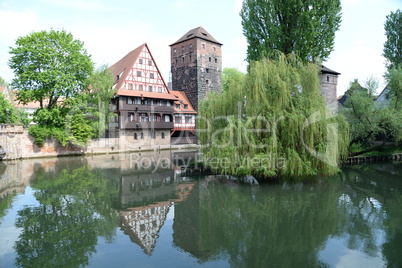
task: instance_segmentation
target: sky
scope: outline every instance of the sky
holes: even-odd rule
[[[240,13],[242,0],[132,0],[121,0],[116,2],[107,0],[0,0],[0,76],[10,83],[14,73],[8,66],[10,47],[15,47],[16,38],[41,30],[64,30],[71,33],[75,38],[84,42],[84,46],[97,67],[105,64],[111,65],[142,44],[147,43],[159,69],[167,83],[170,78],[170,45],[191,29],[201,26],[222,44],[223,68],[230,67],[246,72],[247,67],[246,58],[247,42],[243,34]],[[338,96],[343,94],[350,82],[357,78],[360,83],[372,75],[380,80],[379,93],[385,85],[383,78],[385,70],[385,60],[382,56],[383,46],[385,39],[384,22],[391,11],[402,9],[402,0],[342,0],[342,22],[339,30],[336,34],[334,50],[324,65],[342,74],[338,78]]]

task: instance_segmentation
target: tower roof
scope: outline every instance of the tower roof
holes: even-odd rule
[[[200,26],[189,31],[178,40],[174,43],[169,46],[171,46],[194,38],[198,38],[215,43],[219,45],[223,45],[220,43],[207,32],[204,28]]]
[[[330,69],[323,65],[321,65],[321,73],[326,74],[330,74],[339,75],[341,74],[337,72]]]

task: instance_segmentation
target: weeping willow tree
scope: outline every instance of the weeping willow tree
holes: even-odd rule
[[[221,95],[212,93],[201,103],[199,111],[198,128],[199,137],[203,145],[204,160],[213,170],[217,172],[241,176],[246,175],[252,175],[260,179],[267,178],[279,178],[283,179],[308,175],[327,174],[332,174],[338,171],[339,162],[346,157],[349,139],[349,127],[343,116],[329,114],[325,107],[324,101],[320,93],[319,85],[318,66],[312,63],[304,64],[294,55],[285,56],[281,55],[277,60],[263,60],[250,64],[249,72],[242,81],[230,83],[228,90]]]

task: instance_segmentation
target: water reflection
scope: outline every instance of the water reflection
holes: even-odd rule
[[[153,153],[50,159],[8,162],[0,166],[0,244],[10,222],[17,228],[19,237],[15,239],[12,262],[7,262],[9,250],[0,250],[0,266],[37,267],[51,267],[59,265],[69,267],[93,266],[105,257],[98,253],[102,242],[124,253],[124,237],[141,252],[130,249],[133,260],[153,267],[164,266],[167,260],[174,266],[197,266],[268,267],[337,267],[354,265],[402,267],[402,257],[399,253],[402,249],[402,164],[386,164],[349,168],[330,178],[315,178],[312,182],[293,184],[270,184],[255,186],[245,185],[221,176],[187,177],[181,175],[180,166],[196,159],[194,153],[176,153],[162,151]],[[34,200],[18,206],[18,198],[28,195]],[[116,265],[129,265],[121,257],[113,260]],[[14,205],[16,218],[11,217]]]

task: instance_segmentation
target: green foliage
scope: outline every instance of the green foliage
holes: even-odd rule
[[[12,88],[19,89],[17,93],[17,99],[24,104],[31,101],[39,101],[41,109],[45,107],[50,110],[57,105],[61,98],[69,98],[77,96],[86,87],[88,78],[93,70],[93,64],[90,57],[84,48],[82,42],[73,38],[72,34],[62,31],[51,30],[47,31],[34,32],[26,36],[18,38],[16,42],[16,47],[10,49],[11,58],[9,62],[9,67],[14,70],[15,78],[11,81]]]
[[[352,82],[350,85],[350,89],[346,92],[347,100],[342,111],[350,125],[350,151],[352,152],[358,150],[355,148],[367,149],[371,147],[374,140],[381,135],[383,136],[385,140],[391,140],[397,143],[402,140],[402,111],[392,106],[385,106],[377,105],[374,101],[374,97],[372,93],[376,90],[373,88],[370,89],[370,85],[373,85],[371,77],[366,84],[367,89],[362,87],[356,82]],[[354,154],[359,154],[355,152]]]
[[[210,94],[207,101],[201,103],[199,111],[198,130],[201,142],[204,146],[204,154],[209,161],[215,158],[219,160],[217,165],[212,167],[215,171],[237,175],[253,175],[259,178],[263,178],[277,176],[285,178],[292,176],[299,176],[317,174],[331,174],[338,171],[338,162],[347,155],[348,135],[348,125],[342,116],[328,116],[319,88],[318,66],[314,64],[302,64],[298,58],[291,55],[287,57],[282,55],[276,60],[269,60],[265,59],[251,64],[249,72],[242,83],[232,83],[227,91],[220,95]]]
[[[389,69],[400,67],[402,68],[401,64],[402,62],[402,13],[399,9],[395,12],[391,12],[391,14],[386,17],[386,21],[384,25],[385,30],[385,34],[387,38],[386,42],[384,43],[383,56],[387,59],[386,66]]]
[[[245,77],[245,74],[241,72],[235,68],[224,68],[222,72],[222,80],[221,78],[222,84],[222,92],[224,92],[228,91],[229,88],[231,83],[242,83],[242,81]]]
[[[245,0],[240,14],[242,19],[243,32],[248,42],[247,59],[249,62],[259,60],[265,57],[277,56],[279,51],[285,54],[294,53],[298,54],[303,61],[312,61],[318,58],[325,61],[333,50],[335,33],[339,28],[341,20],[341,5],[340,0],[329,0],[325,1],[319,0]]]
[[[391,107],[393,107],[398,110],[402,110],[402,66],[399,66],[401,67],[388,69],[387,73],[385,74],[385,78],[387,82],[389,90],[390,90],[387,97],[392,100],[391,101]]]
[[[11,123],[17,123],[18,121],[18,113],[11,103],[7,101],[2,93],[0,93],[0,124]]]

